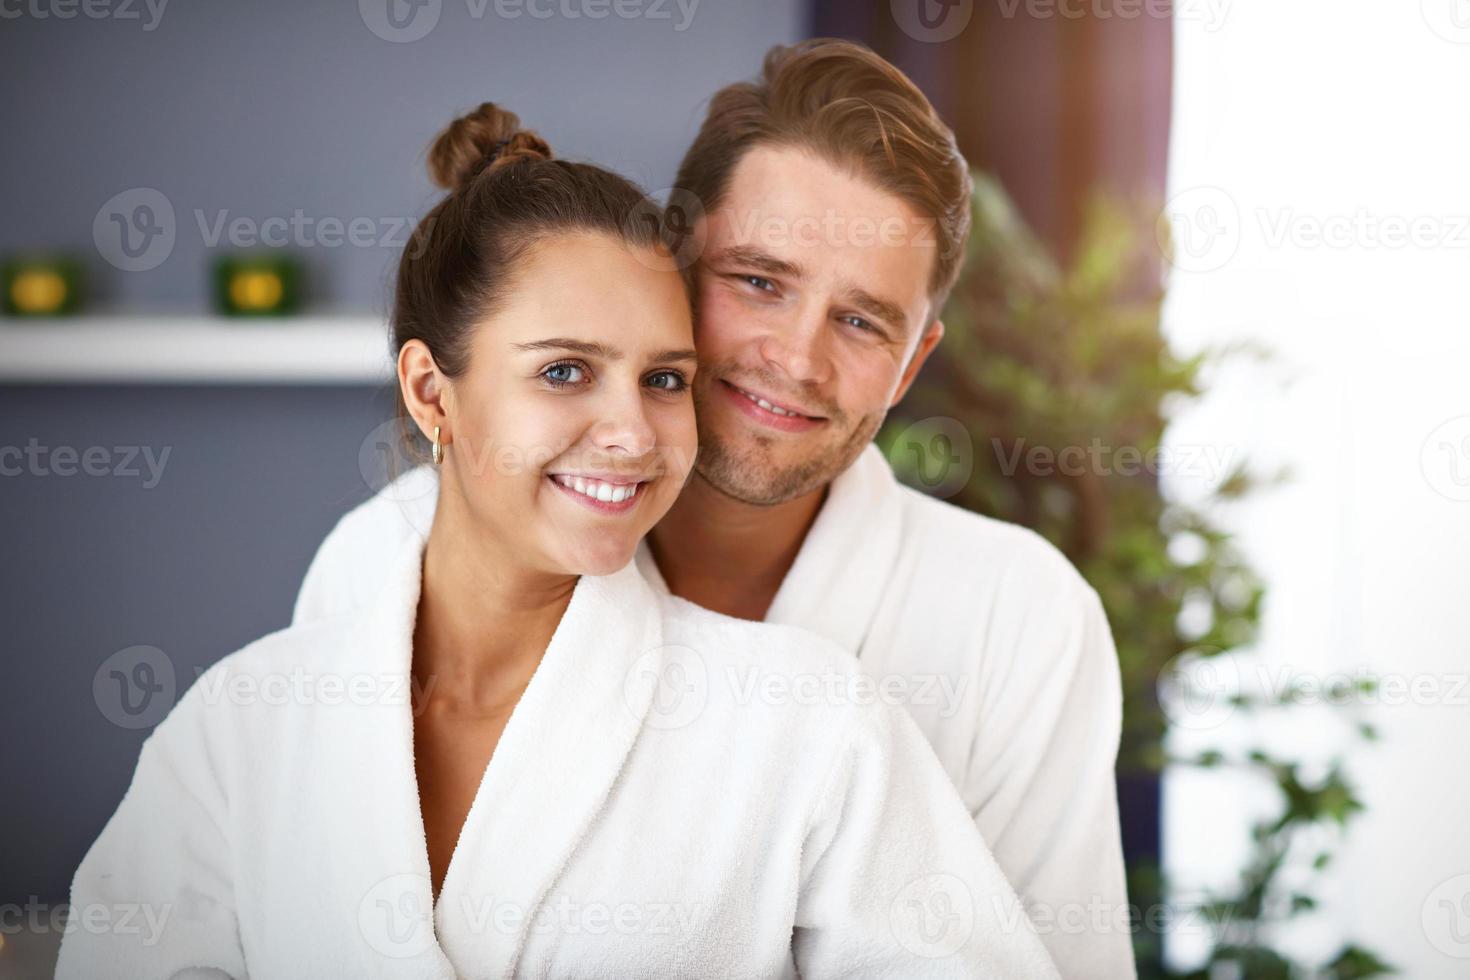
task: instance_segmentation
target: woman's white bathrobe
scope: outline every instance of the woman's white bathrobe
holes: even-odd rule
[[[1123,720],[1119,663],[1099,597],[1057,550],[1028,529],[983,517],[902,486],[879,449],[872,444],[833,484],[765,620],[810,630],[854,652],[869,673],[894,682],[893,694],[922,730],[1012,885],[1022,894],[1035,925],[1064,978],[1126,980],[1135,975],[1113,769]],[[438,477],[432,466],[411,469],[343,517],[319,549],[300,591],[294,621],[307,622],[362,607],[382,586],[386,561],[404,541],[428,534],[437,503]],[[646,543],[639,548],[638,565],[655,593],[669,591]]]
[[[385,589],[370,611],[282,631],[231,655],[203,674],[146,741],[128,794],[76,872],[58,977],[163,979],[189,967],[259,978],[473,977],[605,978],[870,977],[1055,977],[1051,960],[913,720],[863,687],[854,658],[811,633],[724,618],[651,589],[632,564],[610,577],[584,577],[494,752],[434,903],[415,778],[409,677],[423,544],[414,539],[397,554]],[[97,909],[133,909],[130,929],[81,927]]]

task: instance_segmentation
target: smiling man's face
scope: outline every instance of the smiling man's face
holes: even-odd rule
[[[697,293],[696,340],[701,366],[695,385],[700,445],[698,473],[717,489],[748,503],[773,506],[817,490],[850,465],[877,432],[888,410],[902,395],[943,331],[931,318],[929,286],[938,253],[931,221],[902,199],[799,148],[760,146],[748,151],[737,166],[720,206],[705,217]]]

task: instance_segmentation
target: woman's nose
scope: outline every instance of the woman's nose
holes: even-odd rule
[[[657,435],[648,417],[646,400],[640,384],[633,392],[620,392],[606,400],[593,431],[593,440],[599,448],[608,452],[616,452],[635,457],[646,455],[656,447]]]

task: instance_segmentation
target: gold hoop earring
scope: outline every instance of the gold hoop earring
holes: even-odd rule
[[[440,434],[441,428],[435,425],[432,446],[432,456],[434,465],[441,465],[443,461],[444,455],[443,447],[440,440]]]

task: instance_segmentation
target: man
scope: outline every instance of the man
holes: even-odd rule
[[[1134,976],[1113,774],[1121,724],[1121,684],[1112,640],[1097,596],[1058,552],[1030,531],[963,511],[900,486],[871,439],[944,333],[938,315],[958,273],[968,229],[970,180],[952,135],[915,85],[868,49],[845,42],[815,41],[770,51],[760,80],[721,89],[679,171],[669,215],[688,219],[700,368],[695,381],[700,443],[695,476],[638,553],[639,568],[655,587],[730,616],[802,626],[852,648],[877,681],[879,695],[901,701],[920,725],[1025,905],[1063,976],[1114,979]],[[432,475],[415,470],[345,517],[315,558],[297,605],[297,622],[348,610],[375,594],[382,560],[405,534],[427,532],[435,501]]]

